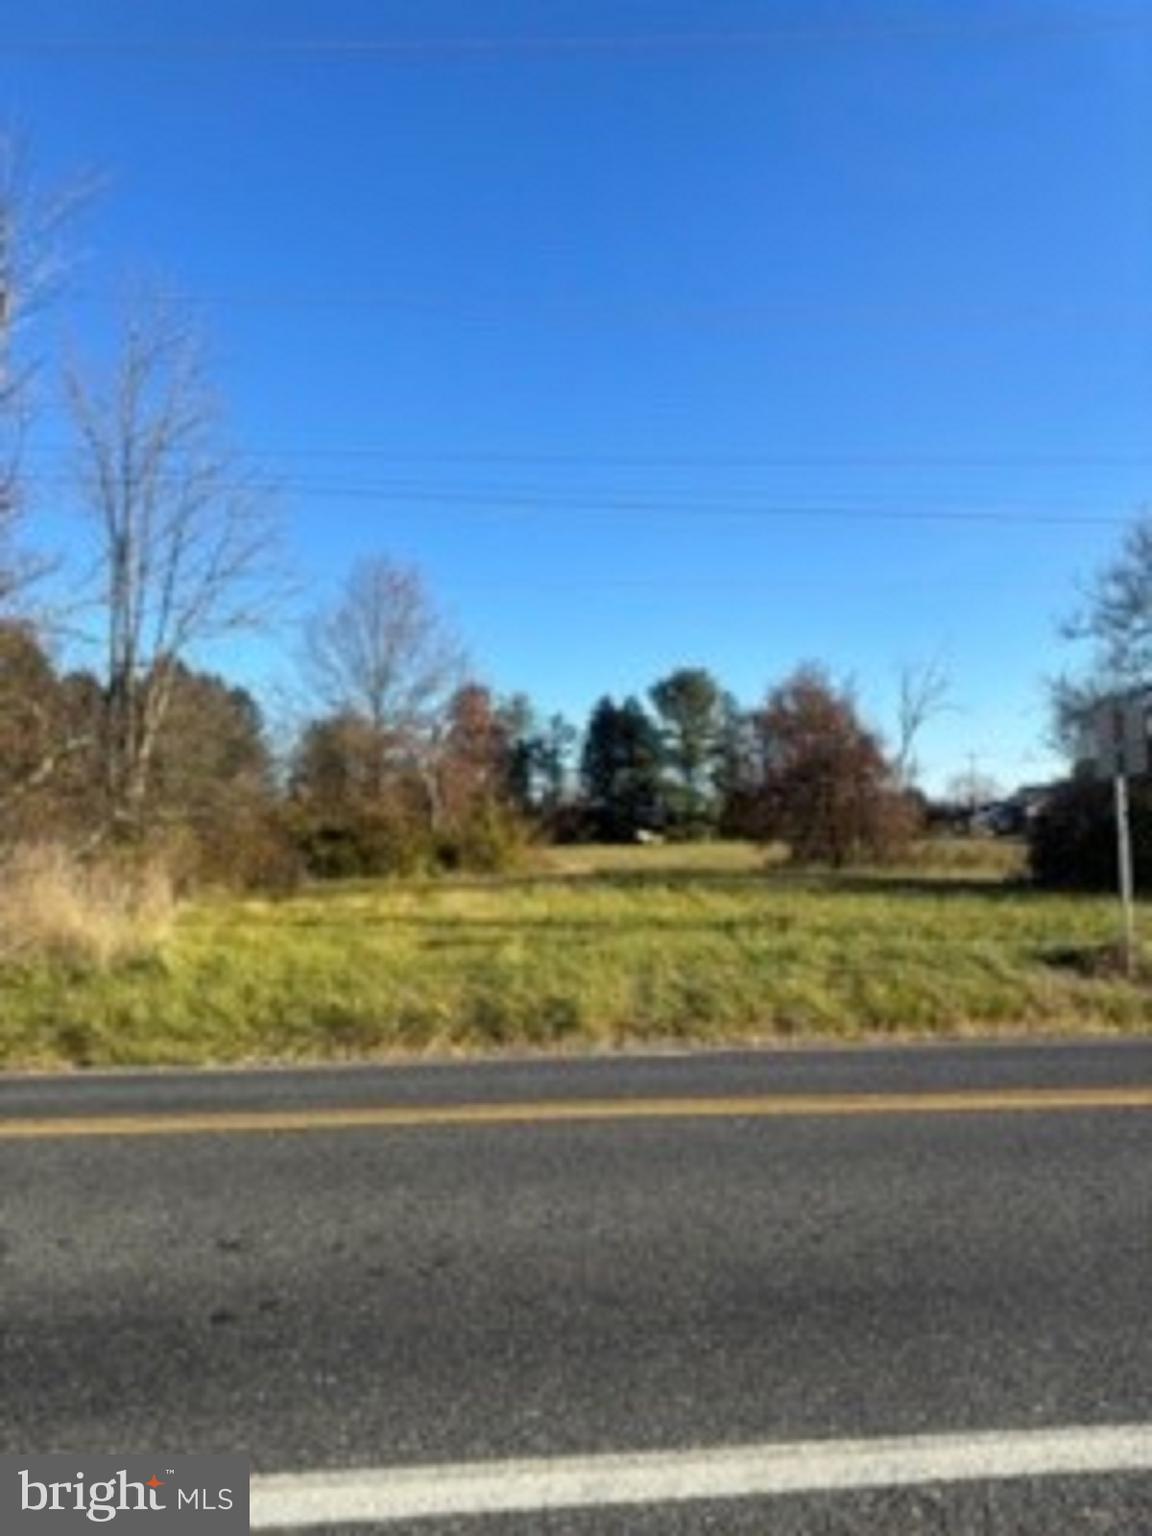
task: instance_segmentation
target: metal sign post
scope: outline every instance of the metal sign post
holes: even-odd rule
[[[1128,808],[1127,779],[1122,771],[1114,777],[1116,823],[1117,827],[1119,888],[1123,915],[1123,960],[1125,973],[1130,979],[1136,972],[1136,941],[1133,882],[1132,852]]]
[[[1129,810],[1128,781],[1131,775],[1146,776],[1152,773],[1152,691],[1134,690],[1130,693],[1101,700],[1091,714],[1089,748],[1099,775],[1113,778],[1117,845],[1118,884],[1122,910],[1122,956],[1125,973],[1131,978],[1135,975],[1137,960],[1137,941],[1135,917],[1133,863]]]

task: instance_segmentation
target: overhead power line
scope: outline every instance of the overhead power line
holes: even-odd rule
[[[805,22],[760,28],[602,33],[526,34],[522,33],[272,37],[208,36],[117,38],[86,36],[56,37],[36,35],[0,39],[0,53],[33,55],[212,56],[321,56],[333,59],[389,59],[514,55],[638,54],[769,49],[784,45],[809,43],[1005,39],[1146,30],[1152,23],[1148,10],[1103,11],[1095,7],[1082,12],[968,15],[960,19],[917,19],[897,23]]]
[[[279,459],[373,459],[399,464],[450,466],[479,465],[641,469],[844,468],[938,468],[954,470],[1001,468],[1152,468],[1152,450],[1110,453],[1028,452],[782,452],[774,453],[742,452],[657,454],[569,450],[550,451],[441,448],[412,451],[389,443],[365,443],[264,446],[235,449],[236,455],[266,463]],[[76,450],[65,443],[28,444],[24,450],[28,456],[72,458]]]
[[[902,329],[933,328],[960,320],[970,329],[1002,329],[1006,324],[1027,327],[1128,327],[1146,325],[1152,318],[1152,304],[1135,302],[998,302],[960,298],[923,303],[904,300],[840,301],[812,300],[747,301],[588,299],[568,295],[561,300],[521,293],[515,299],[515,318],[537,325],[590,326],[608,323],[658,330],[667,327],[711,329],[723,334],[790,325],[899,325]],[[415,295],[387,289],[356,288],[348,276],[331,280],[324,288],[266,287],[260,290],[177,288],[169,295],[176,303],[200,310],[218,306],[230,309],[314,311],[375,310],[421,319],[473,326],[507,326],[512,309],[508,301]],[[69,303],[122,308],[132,300],[129,292],[79,286],[68,290]]]
[[[993,524],[1031,526],[1124,526],[1131,521],[1130,515],[995,507],[962,507],[852,504],[700,501],[594,495],[490,489],[474,490],[419,486],[380,486],[283,480],[258,476],[218,483],[219,492],[264,492],[392,505],[417,505],[428,508],[465,509],[496,515],[512,513],[518,516],[548,513],[576,517],[639,513],[666,516],[717,518],[815,520],[839,519],[863,524],[881,520],[917,523]],[[27,483],[44,486],[70,486],[76,483],[73,477],[55,474],[25,476]]]

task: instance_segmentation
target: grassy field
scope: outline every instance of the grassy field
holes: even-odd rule
[[[663,1042],[707,1043],[1044,1031],[1143,1030],[1152,1025],[1152,987],[1094,970],[1086,958],[1115,938],[1116,911],[1111,899],[1041,895],[1015,883],[1019,853],[1003,845],[955,844],[902,870],[837,876],[766,867],[762,853],[746,845],[556,850],[521,878],[330,886],[281,900],[219,899],[188,906],[160,953],[99,969],[28,963],[0,967],[0,1063],[16,1067],[321,1059],[506,1048],[583,1049]]]

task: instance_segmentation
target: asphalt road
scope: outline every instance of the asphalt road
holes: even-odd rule
[[[969,1113],[927,1102],[861,1115],[854,1097],[1125,1089],[1152,1086],[1152,1044],[1004,1045],[256,1072],[0,1079],[0,1450],[249,1451],[259,1473],[428,1464],[993,1431],[1009,1435],[1067,1426],[1152,1425],[1152,1108],[1000,1106]],[[1152,1532],[1152,1473],[921,1485],[917,1487],[427,1521],[419,1532],[862,1532]],[[122,1119],[228,1112],[330,1116],[311,1128],[123,1135]],[[335,1125],[332,1111],[517,1104],[526,1119],[492,1124]],[[820,1096],[827,1113],[747,1116],[725,1103],[744,1097]],[[713,1117],[614,1118],[611,1105],[709,1099]],[[587,1122],[547,1118],[576,1100],[607,1107]],[[98,1135],[61,1135],[77,1117],[116,1117]]]

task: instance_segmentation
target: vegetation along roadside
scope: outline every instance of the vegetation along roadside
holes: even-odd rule
[[[1152,990],[1106,963],[1115,931],[1114,903],[1104,896],[1045,893],[1017,884],[1005,844],[976,845],[961,862],[836,873],[765,866],[763,851],[748,843],[627,849],[587,847],[543,851],[529,872],[515,876],[326,883],[281,898],[222,896],[188,902],[148,950],[81,962],[65,953],[0,968],[0,1063],[9,1068],[316,1060],[522,1048],[601,1049],[640,1044],[920,1037],[1023,1030],[1047,1033],[1141,1030],[1152,1024]]]

